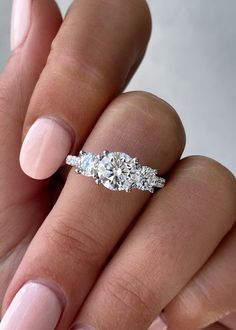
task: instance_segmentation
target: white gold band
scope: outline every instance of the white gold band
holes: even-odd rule
[[[96,155],[90,152],[80,151],[79,156],[68,155],[66,159],[66,164],[76,167],[75,168],[76,173],[86,176],[94,178],[97,184],[102,184],[107,188],[111,190],[116,190],[129,192],[134,188],[153,193],[155,192],[155,188],[162,188],[165,184],[165,179],[157,176],[157,170],[147,166],[140,165],[138,160],[129,156],[128,154],[121,152],[111,152],[105,151],[100,155]]]

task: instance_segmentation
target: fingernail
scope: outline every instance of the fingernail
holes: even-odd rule
[[[148,330],[167,330],[168,328],[167,324],[165,322],[162,317],[161,318],[160,316],[156,318],[151,325]]]
[[[24,41],[26,39],[30,26],[31,16],[31,12],[32,0],[14,0],[12,10],[11,31],[11,50],[13,50],[20,46]]]
[[[48,287],[38,283],[29,282],[22,287],[15,296],[11,303],[2,320],[0,326],[0,330],[11,330],[15,329],[20,330],[43,330],[54,330],[56,327],[61,315],[62,311],[62,305],[59,300],[55,293]]]
[[[78,323],[74,325],[69,329],[72,330],[96,330],[95,328],[81,323]]]
[[[69,129],[64,124],[57,120],[52,118],[42,117],[35,121],[29,130],[22,145],[20,156],[20,164],[23,171],[29,176],[35,179],[46,179],[56,172],[63,162],[71,149],[73,136]]]

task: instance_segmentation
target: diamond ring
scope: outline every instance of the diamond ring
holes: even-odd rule
[[[100,156],[89,152],[80,151],[79,156],[68,155],[66,159],[66,164],[75,167],[75,172],[82,175],[94,178],[97,184],[103,184],[107,189],[130,192],[134,188],[154,193],[155,189],[164,187],[165,183],[165,179],[157,176],[157,170],[147,166],[142,166],[139,162],[137,158],[133,158],[123,152],[112,152],[104,151]]]

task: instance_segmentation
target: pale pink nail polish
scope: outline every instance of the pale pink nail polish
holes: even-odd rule
[[[0,330],[42,330],[54,330],[56,327],[60,318],[62,311],[62,305],[55,293],[48,287],[40,283],[28,282],[21,288],[15,296],[11,303],[2,320],[0,326]]]
[[[23,142],[20,154],[20,164],[23,171],[29,176],[35,179],[46,179],[56,172],[63,162],[68,154],[72,146],[73,134],[62,122],[50,117],[41,117],[35,121],[29,130]]]
[[[95,330],[95,328],[81,323],[77,323],[71,327],[70,330]]]
[[[78,327],[75,327],[70,330],[95,330],[95,328],[93,328],[85,326],[82,327],[83,326]]]
[[[164,320],[160,316],[156,318],[151,325],[148,330],[167,330],[168,328],[168,327]]]
[[[11,31],[11,50],[13,50],[20,46],[23,43],[27,36],[30,27],[31,19],[31,12],[32,0],[14,0],[12,10]]]

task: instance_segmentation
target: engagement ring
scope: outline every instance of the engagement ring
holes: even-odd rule
[[[131,158],[128,154],[121,152],[114,152],[104,151],[100,156],[89,152],[80,151],[79,156],[68,155],[66,159],[66,164],[76,167],[75,168],[76,173],[86,176],[94,178],[96,183],[104,185],[107,189],[129,192],[135,188],[152,193],[154,193],[156,188],[162,188],[165,184],[165,179],[158,176],[157,174],[157,170],[147,166],[142,166],[139,162],[137,158]]]

